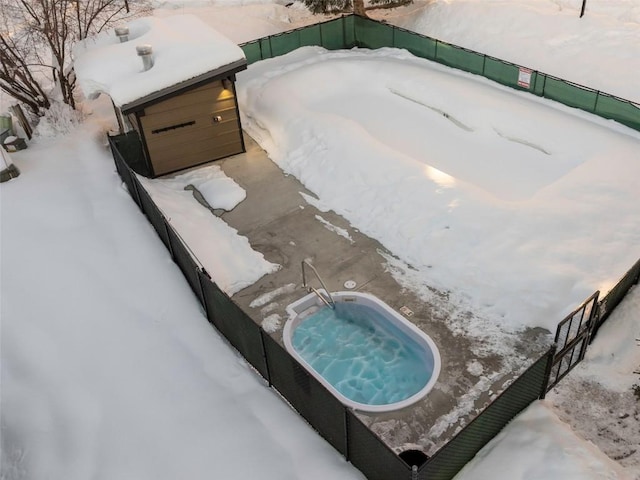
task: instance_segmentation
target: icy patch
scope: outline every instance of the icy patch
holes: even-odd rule
[[[253,308],[261,307],[268,304],[275,298],[280,295],[284,294],[291,293],[298,287],[294,283],[290,283],[269,292],[263,294],[256,298],[251,302],[249,306]]]
[[[480,377],[476,384],[469,389],[468,393],[461,396],[456,407],[449,412],[440,417],[429,431],[427,436],[432,443],[437,443],[439,438],[450,428],[456,427],[455,434],[466,425],[465,417],[473,413],[479,413],[480,409],[476,407],[476,402],[484,392],[488,392],[495,381],[496,381],[507,373],[506,369],[502,369],[501,371],[495,372],[487,376]]]
[[[375,422],[370,428],[381,438],[391,436],[401,443],[406,445],[412,437],[412,430],[408,424],[401,420],[392,419],[390,420]]]
[[[269,333],[273,333],[279,329],[281,325],[281,316],[278,314],[271,314],[262,321],[261,325],[265,332]]]
[[[355,242],[350,235],[347,230],[336,226],[329,222],[319,215],[315,215],[315,218],[319,221],[330,231],[334,232],[340,236],[347,239],[353,245]]]
[[[276,302],[272,302],[263,307],[260,311],[263,316],[264,316],[276,309],[279,305],[280,304]]]
[[[467,372],[474,376],[478,377],[483,374],[484,370],[484,368],[481,363],[476,360],[473,360],[467,364]]]
[[[514,368],[519,368],[527,362],[527,358],[514,353],[518,335],[521,330],[504,328],[489,315],[485,315],[477,309],[472,309],[467,303],[465,298],[455,292],[441,292],[425,284],[423,275],[402,261],[378,249],[378,253],[386,260],[385,268],[401,286],[413,292],[423,300],[442,312],[448,317],[447,326],[454,335],[468,337],[475,339],[470,348],[476,356],[481,358],[496,354],[503,358],[503,361],[510,362]]]
[[[310,205],[314,207],[321,212],[325,213],[331,210],[331,207],[321,200],[311,196],[302,192],[299,192],[305,201]]]

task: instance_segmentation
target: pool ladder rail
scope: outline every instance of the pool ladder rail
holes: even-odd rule
[[[335,309],[335,303],[328,289],[317,271],[313,265],[306,259],[301,262],[303,287],[309,293],[313,292],[320,298],[325,305],[332,309]],[[323,289],[326,296],[321,292],[312,286],[307,283],[306,278],[305,269],[305,265],[311,269],[320,283]]]

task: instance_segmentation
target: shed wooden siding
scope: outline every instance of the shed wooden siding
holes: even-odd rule
[[[216,81],[160,102],[146,108],[140,119],[149,155],[155,175],[160,175],[238,153],[243,152],[242,134],[237,113],[236,102],[233,89],[224,89],[221,81]],[[223,118],[220,122],[213,121],[216,116]]]

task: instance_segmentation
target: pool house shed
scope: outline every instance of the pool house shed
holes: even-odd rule
[[[135,169],[144,176],[155,177],[219,159],[245,151],[235,89],[235,75],[248,66],[241,48],[191,14],[163,18],[142,18],[83,42],[76,47],[75,71],[84,94],[91,99],[105,93],[111,97],[121,133],[137,133],[141,147],[141,160]]]

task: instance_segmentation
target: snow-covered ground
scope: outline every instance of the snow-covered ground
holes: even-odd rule
[[[1,186],[1,335],[2,479],[172,479],[180,478],[357,479],[363,477],[325,442],[265,384],[209,325],[201,307],[147,220],[132,202],[115,171],[109,150],[102,145],[103,125],[97,112],[72,134],[31,142],[28,149],[13,156],[22,174]]]
[[[247,478],[362,478],[254,375],[209,326],[185,281],[152,229],[122,187],[101,138],[112,122],[103,119],[101,102],[81,126],[55,136],[55,123],[42,124],[49,138],[40,137],[12,158],[23,174],[0,188],[2,478]],[[554,281],[557,288],[579,299],[601,280],[605,289],[638,258],[637,198],[630,187],[637,175],[638,134],[526,97],[527,108],[497,102],[498,96],[521,99],[522,95],[479,82],[476,88],[493,88],[481,116],[454,97],[435,96],[415,83],[424,74],[437,83],[445,69],[424,67],[396,51],[377,56],[357,52],[358,62],[341,61],[341,55],[309,50],[294,55],[297,61],[287,73],[278,60],[253,67],[244,81],[248,96],[252,81],[266,92],[284,88],[300,102],[265,114],[268,98],[254,94],[243,114],[265,115],[275,128],[260,138],[288,168],[302,167],[303,151],[330,165],[331,156],[321,157],[322,150],[358,160],[366,152],[373,168],[354,171],[354,186],[370,184],[382,192],[413,168],[408,184],[441,210],[423,213],[437,228],[415,242],[428,242],[450,261],[455,257],[440,244],[469,248],[484,245],[503,266],[489,279],[464,293],[471,304],[478,292],[492,291],[514,267]],[[637,455],[616,447],[638,444],[638,403],[632,391],[639,359],[635,338],[640,337],[639,301],[637,288],[601,330],[585,361],[545,402],[537,402],[513,423],[458,476],[463,479],[598,478],[640,478]],[[636,45],[623,32],[640,32],[636,15],[640,1],[612,2],[589,0],[588,22],[575,22],[578,1],[521,0],[514,2],[428,1],[390,13],[406,20],[411,11],[417,26],[440,11],[438,23],[452,42],[460,17],[474,17],[463,29],[470,38],[483,38],[486,44],[466,46],[571,79],[561,71],[585,72],[580,82],[627,97],[617,85],[638,85]],[[413,161],[421,145],[399,141],[393,146],[380,133],[403,118],[348,117],[337,82],[330,82],[316,105],[282,78],[327,75],[302,57],[338,68],[360,95],[349,99],[367,107],[366,95],[381,94],[386,114],[410,111],[446,139],[475,142],[476,150],[499,147],[500,157],[489,171],[461,168],[436,141],[438,165]],[[203,2],[164,2],[158,15],[193,11],[238,42],[314,21],[302,8],[263,3],[244,5]],[[610,56],[626,55],[629,62],[612,66],[617,74],[599,76],[602,69],[585,67],[593,58],[570,50],[571,42],[556,42],[549,66],[538,65],[530,51],[543,48],[511,27],[519,10],[540,38],[554,38],[554,25],[561,23],[565,36],[588,39],[603,31],[611,41]],[[454,276],[439,256],[423,259],[407,242],[406,260],[443,289]],[[580,216],[583,205],[602,210],[618,201],[616,232],[602,224],[594,231],[562,213]],[[394,83],[378,69],[379,82],[358,83],[359,75],[381,62],[395,62],[393,68],[411,70],[403,82]],[[568,241],[557,251],[544,253],[544,241],[525,225],[531,219],[549,235]],[[516,121],[530,114],[569,129],[570,135],[544,132],[546,122],[530,129]],[[477,103],[481,96],[465,75],[455,75],[446,82]],[[322,202],[337,209],[330,185],[305,167]],[[509,155],[543,163],[546,171],[505,170]],[[397,213],[403,189],[396,187],[394,196],[368,203]],[[550,289],[543,291],[546,308],[557,313],[576,305],[557,305]],[[484,306],[489,315],[518,311],[518,303]],[[358,222],[358,209],[368,194],[366,187],[344,216]],[[230,208],[242,195],[231,185],[229,197],[210,201]],[[526,277],[511,287],[519,294],[541,286]],[[484,221],[507,236],[484,238],[478,225]],[[626,471],[579,437],[583,435],[625,466]],[[452,227],[466,228],[474,243],[461,236],[451,242]],[[337,119],[355,143],[343,142],[335,128]],[[306,135],[301,145],[286,135],[288,127]],[[399,232],[398,243],[410,239],[412,222]],[[469,130],[445,119],[436,111],[443,108]],[[496,170],[524,188],[510,190]],[[596,270],[587,272],[579,259],[588,255]],[[496,124],[502,117],[491,110],[508,111],[509,124]],[[506,44],[515,57],[499,54],[499,44]],[[288,108],[304,113],[290,124]],[[387,233],[370,222],[372,236]],[[463,251],[461,260],[484,262]],[[614,168],[624,169],[626,178],[616,178]],[[370,148],[369,135],[375,136],[379,148]],[[545,225],[552,203],[554,223]],[[526,316],[510,327],[535,321]],[[397,162],[397,168],[387,169],[389,158]]]
[[[579,18],[582,0],[427,0],[416,2],[407,8],[373,13],[373,17],[387,20],[391,23],[451,43],[534,69],[640,103],[640,79],[636,73],[640,68],[640,6],[636,0],[587,0],[584,18]]]
[[[238,92],[244,127],[284,171],[297,177],[319,197],[321,205],[344,216],[355,228],[376,239],[409,266],[412,283],[448,292],[449,302],[472,312],[500,328],[510,331],[527,326],[554,330],[560,320],[597,289],[608,290],[640,256],[640,199],[636,179],[640,177],[640,133],[605,120],[445,67],[439,66],[397,49],[330,52],[318,47],[306,47],[285,56],[263,61],[239,75]],[[470,325],[466,332],[487,330]]]

